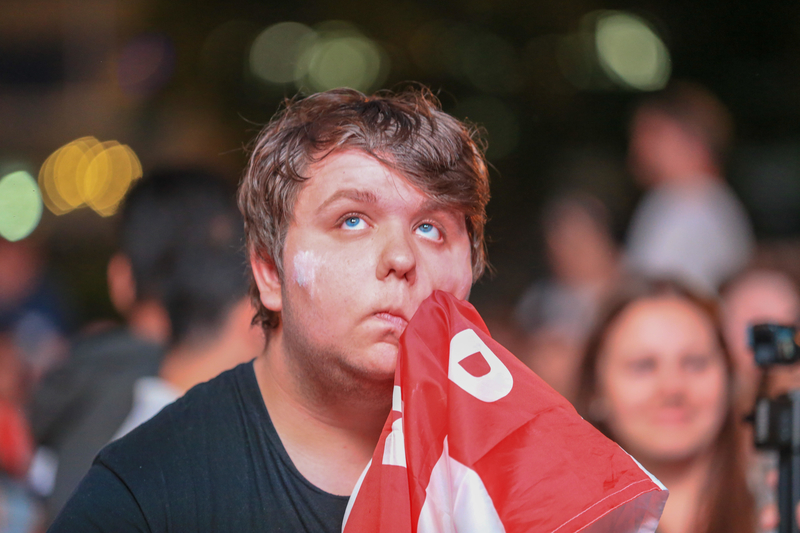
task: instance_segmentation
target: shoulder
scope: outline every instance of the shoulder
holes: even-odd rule
[[[258,394],[257,385],[252,368],[252,363],[245,363],[189,390],[185,395],[163,409],[155,416],[129,433],[124,437],[109,444],[101,453],[102,460],[116,462],[123,459],[146,455],[155,460],[164,455],[171,456],[176,453],[175,445],[182,449],[203,445],[189,438],[202,434],[215,435],[224,440],[226,434],[220,432],[245,423],[243,410],[248,411],[252,410],[255,402],[254,394]],[[146,451],[152,445],[154,450]]]
[[[206,383],[196,386],[175,402],[166,407],[154,417],[121,438],[107,445],[97,456],[93,469],[102,468],[112,473],[129,491],[149,523],[165,524],[174,516],[202,516],[204,509],[230,477],[240,479],[253,467],[248,460],[248,449],[252,447],[249,440],[250,433],[257,432],[262,414],[258,409],[257,385],[250,362],[226,372]],[[191,497],[185,492],[191,487]],[[263,416],[267,416],[262,402]]]

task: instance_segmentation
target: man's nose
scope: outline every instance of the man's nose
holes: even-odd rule
[[[380,255],[377,268],[377,279],[383,279],[393,276],[401,279],[405,279],[410,283],[414,283],[416,275],[416,256],[417,252],[412,234],[399,225],[393,226],[385,226],[379,234],[380,242]]]

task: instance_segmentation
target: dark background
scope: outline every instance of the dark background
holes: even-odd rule
[[[794,243],[800,231],[800,2],[773,0],[620,2],[579,0],[522,0],[408,1],[320,0],[313,2],[275,2],[244,0],[79,1],[5,0],[0,5],[0,174],[24,167],[36,176],[46,156],[71,140],[87,135],[128,144],[138,155],[145,170],[164,164],[202,162],[238,179],[246,159],[245,145],[277,109],[282,99],[298,92],[294,84],[268,84],[257,79],[247,70],[247,51],[260,30],[286,20],[314,26],[329,20],[348,21],[383,48],[392,65],[381,88],[398,88],[413,80],[425,84],[438,94],[446,111],[484,126],[493,170],[487,234],[495,273],[474,287],[472,299],[479,308],[513,304],[521,288],[544,270],[537,218],[543,201],[560,190],[579,187],[598,195],[612,210],[616,234],[621,239],[639,193],[624,166],[627,120],[632,106],[644,93],[614,85],[601,77],[581,88],[565,77],[558,61],[558,43],[584,28],[587,15],[600,10],[622,10],[648,20],[670,50],[672,78],[693,80],[708,86],[733,111],[738,137],[726,174],[752,215],[760,241]],[[53,275],[66,286],[82,322],[113,316],[105,288],[105,264],[113,248],[115,219],[81,209],[58,217],[47,211],[31,238],[45,249]],[[141,85],[120,82],[119,68],[127,45],[144,34],[166,40],[168,53],[162,71]],[[461,40],[441,40],[452,34],[461,35]]]

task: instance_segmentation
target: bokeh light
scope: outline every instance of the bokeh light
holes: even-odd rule
[[[633,88],[645,91],[662,89],[669,79],[671,69],[670,58],[667,48],[657,34],[645,20],[629,13],[610,11],[599,15],[596,23],[595,42],[600,65],[611,79]]]
[[[30,235],[38,225],[43,212],[41,193],[35,179],[27,171],[17,171],[0,178],[0,236],[10,241],[18,241]]]
[[[316,32],[306,25],[294,22],[281,22],[267,28],[258,35],[251,46],[249,58],[250,70],[257,76],[269,82],[280,84],[293,82],[304,77],[306,73],[302,68],[298,68],[298,61],[305,50],[312,46],[317,36]]]
[[[321,91],[339,87],[348,87],[367,92],[379,87],[385,80],[390,67],[388,56],[382,48],[347,22],[332,21],[320,25],[317,29],[318,38],[303,52],[297,64],[296,75],[300,88],[306,83],[311,90]],[[303,72],[306,76],[301,79]]]
[[[95,137],[82,137],[60,148],[49,157],[42,166],[39,175],[39,185],[44,203],[54,214],[60,215],[82,206],[86,205],[102,216],[109,216],[113,214],[133,181],[142,176],[142,168],[137,156],[130,148],[115,141],[99,142]]]

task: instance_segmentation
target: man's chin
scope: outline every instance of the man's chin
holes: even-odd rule
[[[381,343],[376,349],[364,357],[352,369],[364,379],[377,384],[388,382],[393,383],[394,379],[398,353],[399,351],[397,345],[386,343]]]

